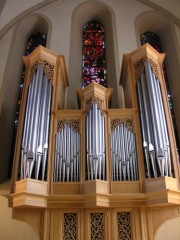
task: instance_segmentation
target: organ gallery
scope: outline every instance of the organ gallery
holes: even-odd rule
[[[52,52],[41,46],[35,49],[30,55],[23,58],[26,68],[26,72],[19,120],[22,124],[18,126],[14,158],[12,189],[10,203],[13,209],[13,217],[29,223],[36,231],[40,239],[97,239],[101,240],[116,239],[153,239],[153,234],[164,216],[168,215],[172,208],[179,204],[179,180],[178,159],[172,121],[169,108],[162,66],[165,55],[158,52],[147,43],[138,49],[129,54],[124,54],[120,82],[123,87],[126,108],[111,108],[111,99],[113,95],[113,89],[103,86],[95,81],[91,81],[76,90],[79,109],[65,109],[65,94],[68,81],[64,57]]]

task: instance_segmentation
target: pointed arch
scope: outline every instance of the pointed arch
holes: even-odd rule
[[[76,99],[76,94],[74,90],[81,87],[82,71],[82,32],[83,26],[87,23],[91,21],[95,21],[99,22],[103,25],[106,35],[106,67],[107,71],[108,87],[113,87],[113,95],[111,104],[113,108],[118,108],[118,96],[117,87],[119,80],[120,66],[118,53],[117,48],[118,50],[117,36],[115,19],[115,15],[110,6],[98,1],[91,1],[82,3],[75,8],[72,14],[71,23],[70,48],[69,65],[68,69],[69,83],[69,87],[66,94],[67,98],[66,100],[67,104],[67,108],[75,109],[78,107],[78,103],[71,99]],[[71,98],[67,97],[71,95]]]

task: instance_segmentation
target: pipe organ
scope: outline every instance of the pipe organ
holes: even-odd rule
[[[130,54],[124,55],[122,67],[120,83],[123,87],[126,109],[111,109],[110,100],[114,89],[104,87],[96,83],[92,83],[83,89],[77,89],[77,96],[79,109],[64,109],[66,87],[68,83],[64,58],[40,46],[27,57],[22,58],[26,65],[26,78],[24,86],[20,116],[20,124],[18,128],[12,179],[12,191],[10,197],[10,204],[13,209],[13,217],[29,223],[36,231],[39,239],[46,240],[73,239],[98,239],[107,240],[111,239],[150,240],[154,239],[156,230],[164,220],[161,216],[159,208],[163,212],[162,216],[167,214],[167,208],[176,207],[180,201],[178,161],[173,130],[163,76],[162,65],[164,54],[159,54],[150,45],[146,44]]]

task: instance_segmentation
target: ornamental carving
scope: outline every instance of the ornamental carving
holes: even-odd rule
[[[143,72],[147,61],[148,62],[149,62],[154,73],[157,79],[159,79],[159,73],[157,68],[157,64],[153,62],[150,58],[142,58],[137,62],[133,64],[133,65],[135,69],[135,76],[136,80],[138,80]]]
[[[46,60],[40,59],[33,65],[32,66],[30,72],[29,81],[30,83],[33,77],[36,73],[38,67],[38,63],[42,63],[43,65],[44,72],[46,75],[48,79],[51,83],[53,83],[54,69],[54,65],[53,65],[49,63]]]
[[[102,213],[91,213],[91,220],[90,218],[91,224],[91,240],[104,240],[104,214]]]
[[[114,131],[119,125],[123,123],[128,130],[132,132],[134,132],[134,126],[133,119],[125,118],[116,118],[114,119],[110,119],[111,129],[111,131]]]
[[[104,107],[104,101],[96,97],[94,97],[92,98],[86,102],[86,112],[88,113],[90,110],[94,102],[98,103],[97,104],[98,109],[102,112]]]
[[[80,132],[80,122],[79,120],[71,119],[70,120],[66,119],[61,119],[63,120],[59,120],[57,123],[57,132],[58,132],[65,128],[66,125],[68,125],[76,132]]]
[[[131,227],[132,229],[131,224],[131,217],[129,212],[119,212],[121,213],[117,213],[117,217],[118,229],[118,240],[132,240]]]
[[[77,214],[75,213],[64,213],[64,233],[63,240],[77,240]]]

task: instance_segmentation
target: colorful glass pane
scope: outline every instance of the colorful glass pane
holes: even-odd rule
[[[29,38],[26,49],[26,56],[27,56],[36,48],[40,45],[44,46],[45,48],[46,44],[46,36],[44,34],[40,33],[36,33],[34,34]]]
[[[141,34],[140,40],[141,38],[141,45],[145,45],[143,44],[148,43],[160,53],[162,52],[161,47],[160,41],[159,38],[155,33],[151,32],[145,32],[142,36]]]
[[[169,106],[171,113],[172,120],[175,134],[176,142],[178,149],[178,153],[180,157],[180,145],[178,135],[175,119],[173,106],[172,99],[170,92],[168,81],[165,65],[163,63],[163,69],[165,81],[166,85],[167,93],[169,104]],[[159,37],[155,33],[148,31],[141,35],[140,39],[141,43],[141,45],[148,43],[160,53],[162,53],[162,50],[160,41]]]
[[[104,45],[104,33],[102,32],[94,32],[96,33],[92,32],[94,33],[90,32],[84,32],[83,39],[83,45]]]
[[[93,21],[92,21],[88,23],[84,26],[83,30],[87,32],[104,32],[104,29],[102,25],[97,22]]]
[[[101,60],[101,59],[103,60],[105,55],[104,46],[93,45],[91,46],[84,46],[83,49],[84,55],[84,59],[93,60],[98,59],[96,60]]]
[[[88,85],[93,82],[95,82],[102,85],[102,86],[107,87],[106,73],[105,54],[105,39],[103,26],[98,23],[93,21],[85,25],[83,29],[83,44],[82,71],[82,88],[86,87]]]

